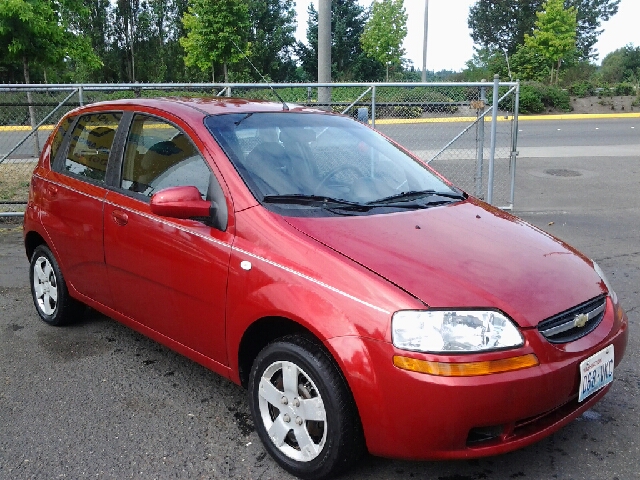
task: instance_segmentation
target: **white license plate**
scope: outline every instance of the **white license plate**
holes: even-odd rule
[[[614,345],[609,346],[588,358],[580,363],[580,372],[581,378],[579,390],[579,397],[578,401],[581,402],[588,397],[613,381],[614,361]]]

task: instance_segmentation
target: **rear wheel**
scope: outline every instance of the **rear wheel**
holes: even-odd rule
[[[82,312],[83,307],[81,303],[70,297],[63,277],[55,258],[47,246],[41,244],[35,250],[31,258],[30,269],[30,282],[32,295],[35,307],[42,320],[51,325],[58,326],[70,323],[78,319]]]
[[[359,458],[364,448],[362,433],[357,411],[347,384],[327,352],[314,342],[299,336],[288,336],[270,344],[262,350],[254,362],[249,381],[249,402],[257,431],[267,450],[284,469],[299,477],[310,480],[318,480],[330,477],[347,468]]]

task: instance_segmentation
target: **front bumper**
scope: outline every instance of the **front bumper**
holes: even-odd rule
[[[623,311],[608,299],[604,320],[593,332],[572,344],[550,345],[534,328],[524,331],[526,342],[523,348],[500,355],[507,356],[535,353],[540,361],[540,365],[522,370],[475,377],[441,377],[401,370],[392,365],[393,355],[403,355],[432,361],[438,357],[411,353],[395,349],[390,343],[353,337],[344,337],[329,341],[339,358],[349,358],[348,363],[342,366],[355,398],[361,418],[369,451],[374,455],[410,459],[442,459],[471,458],[504,453],[536,442],[575,419],[601,399],[609,389],[610,385],[578,404],[579,363],[610,344],[614,345],[616,367],[624,355],[628,337],[628,321]],[[483,360],[483,356],[475,356],[467,361]]]

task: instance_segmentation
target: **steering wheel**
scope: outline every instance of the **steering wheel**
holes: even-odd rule
[[[320,181],[315,188],[312,194],[316,195],[322,187],[326,184],[327,180],[339,173],[349,171],[354,172],[358,177],[362,177],[362,173],[361,170],[354,166],[350,165],[342,165],[333,169],[326,174]]]

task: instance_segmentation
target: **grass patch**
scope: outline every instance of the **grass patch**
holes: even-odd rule
[[[30,179],[36,162],[29,162],[11,163],[10,160],[0,164],[0,202],[26,202],[28,198]]]

